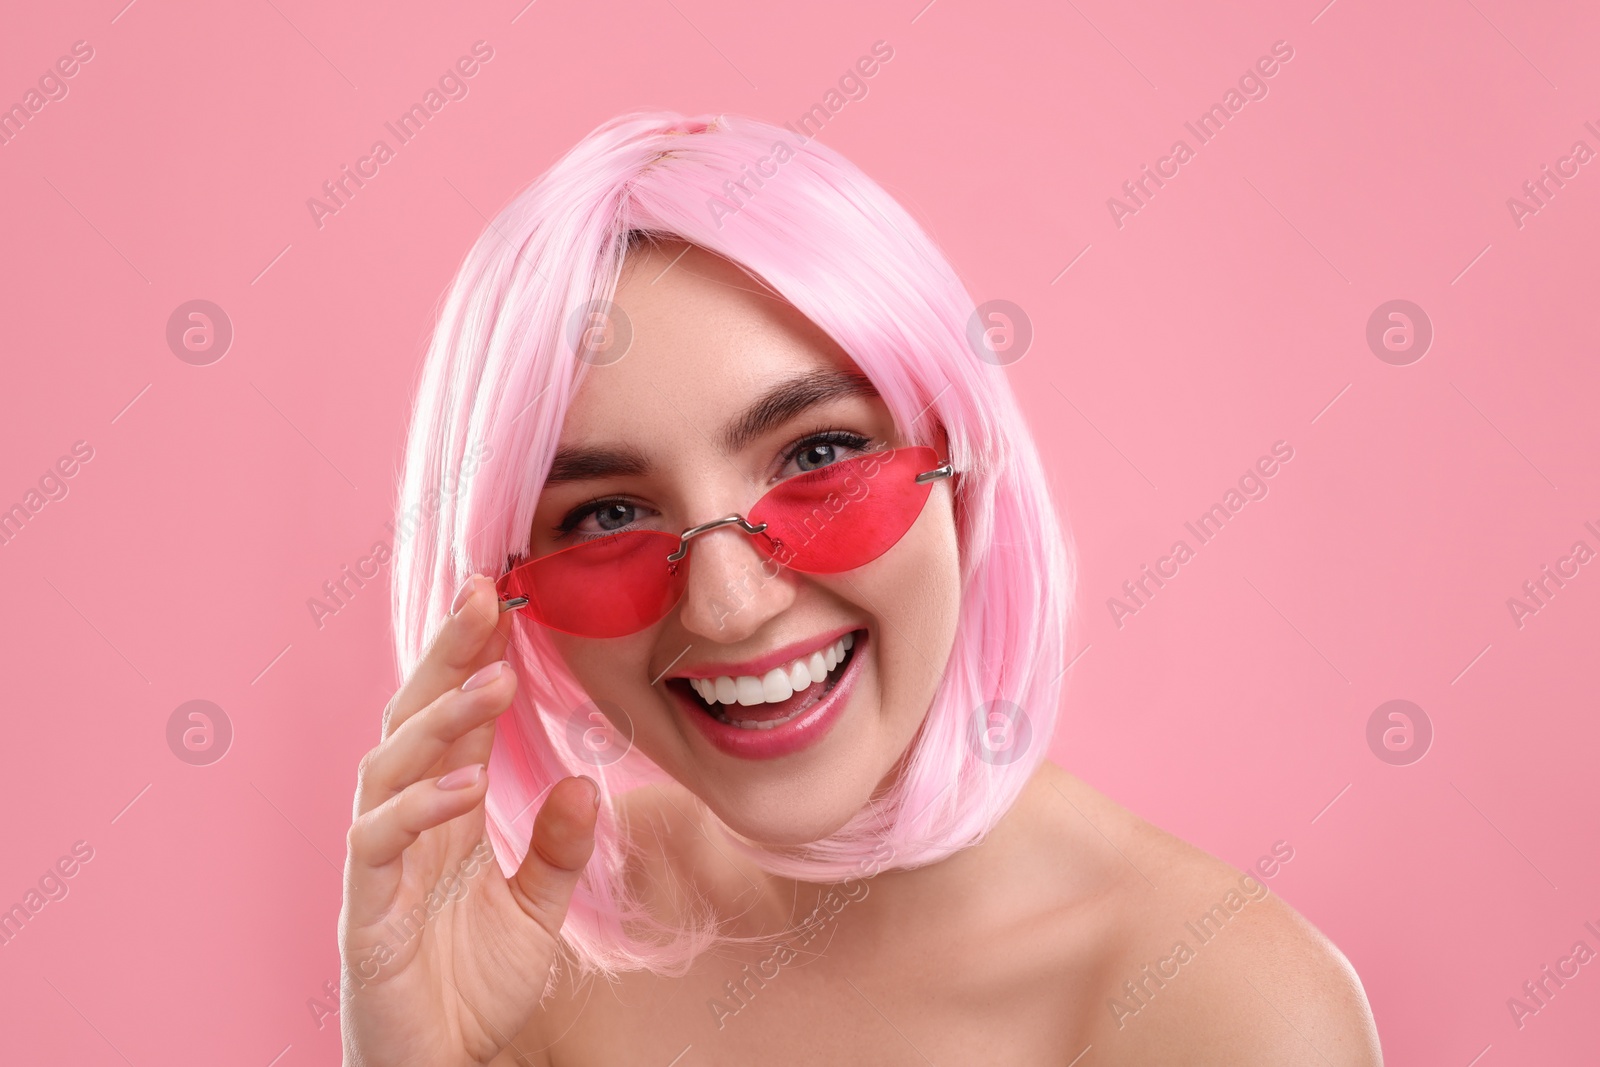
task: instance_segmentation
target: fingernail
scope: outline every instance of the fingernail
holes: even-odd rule
[[[506,665],[506,661],[501,660],[484,667],[475,673],[460,686],[463,691],[471,691],[484,686],[498,678]]]
[[[454,599],[450,612],[452,616],[458,614],[465,605],[474,590],[477,573],[469,576],[460,588]]]
[[[479,763],[459,768],[445,775],[438,780],[437,787],[443,790],[451,790],[465,788],[476,784],[480,780],[485,766]]]
[[[593,805],[597,811],[600,804],[600,789],[598,783],[593,779],[585,775],[577,776],[589,784],[593,792]]]

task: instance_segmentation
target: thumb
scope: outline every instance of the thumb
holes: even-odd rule
[[[555,784],[535,818],[529,849],[515,876],[514,882],[524,911],[556,941],[559,937],[573,890],[593,851],[599,796],[599,785],[586,776],[564,778]]]

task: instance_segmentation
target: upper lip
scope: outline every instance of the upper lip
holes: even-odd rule
[[[827,647],[846,634],[856,632],[861,627],[847,624],[824,634],[798,641],[752,659],[736,662],[702,662],[672,671],[671,678],[707,678],[749,676],[760,677],[775,668],[783,666]]]

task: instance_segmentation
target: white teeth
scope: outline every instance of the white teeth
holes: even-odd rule
[[[826,676],[829,668],[823,653],[817,652],[812,654],[806,662],[810,673],[814,680],[820,680]]]
[[[831,645],[782,667],[772,669],[762,677],[748,676],[688,679],[690,685],[708,704],[749,706],[783,701],[815,684],[822,683],[854,645],[853,634],[846,634]],[[741,722],[730,717],[735,724],[757,729],[769,729],[780,723]]]
[[[761,684],[765,701],[770,703],[786,700],[792,695],[793,689],[786,671],[782,668],[775,668],[762,677]]]

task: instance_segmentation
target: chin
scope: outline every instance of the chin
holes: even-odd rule
[[[839,830],[856,814],[870,792],[870,788],[862,788],[858,799],[853,795],[848,799],[836,792],[829,796],[826,807],[817,804],[814,797],[811,807],[794,810],[751,813],[748,806],[706,801],[707,805],[725,825],[745,839],[765,847],[778,848],[801,846],[827,837]]]
[[[719,776],[710,768],[700,767],[691,772],[692,777],[683,781],[724,825],[748,841],[774,849],[799,846],[827,838],[841,829],[880,793],[879,785],[895,778],[896,753],[885,751],[881,756],[849,761],[833,761],[817,767],[785,773],[773,767],[768,778],[739,777],[735,779]],[[840,746],[863,757],[874,750],[864,743],[860,746]],[[869,729],[864,736],[881,742]]]

